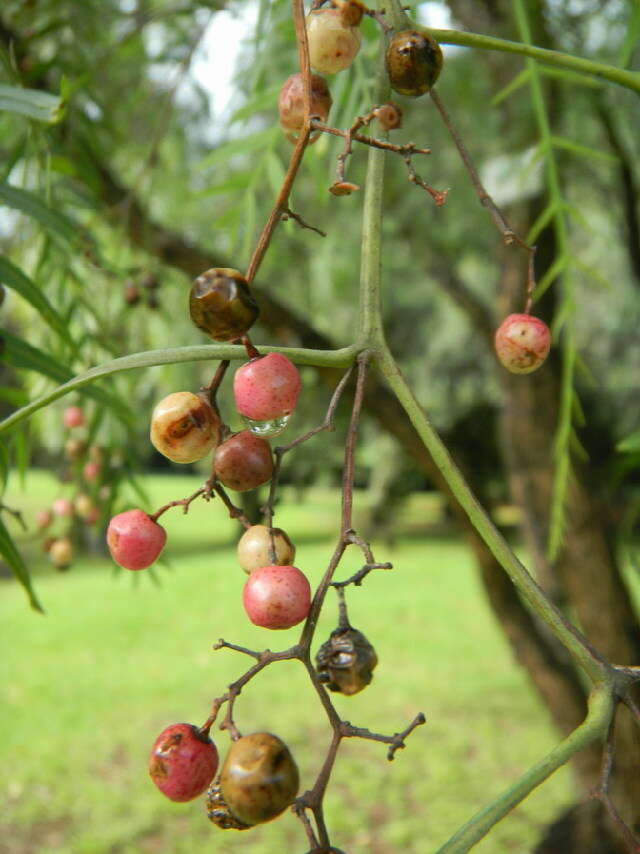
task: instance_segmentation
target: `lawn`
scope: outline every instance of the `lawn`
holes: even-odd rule
[[[253,648],[283,649],[296,640],[297,629],[274,633],[249,625],[240,603],[244,575],[236,565],[233,543],[235,528],[217,504],[196,504],[185,518],[177,509],[165,515],[170,565],[151,574],[116,571],[106,558],[81,558],[67,574],[52,573],[33,542],[23,540],[47,616],[29,611],[23,592],[11,581],[0,582],[0,715],[2,720],[0,850],[4,854],[131,854],[135,852],[301,854],[308,849],[300,823],[291,814],[248,832],[222,831],[207,822],[201,799],[181,806],[165,800],[147,778],[146,765],[151,742],[162,728],[175,721],[203,722],[213,699],[249,665],[238,652],[210,649],[219,637]],[[410,530],[392,549],[378,544],[376,558],[394,562],[394,571],[374,573],[348,596],[351,620],[375,645],[380,661],[372,686],[353,698],[333,696],[340,714],[355,724],[390,734],[403,728],[420,710],[428,719],[389,764],[383,745],[359,740],[343,743],[327,797],[327,818],[334,843],[352,854],[430,854],[462,823],[553,745],[558,737],[490,615],[468,551],[447,536],[416,537]],[[312,784],[331,736],[327,722],[299,663],[274,664],[248,686],[236,705],[236,722],[243,732],[265,729],[284,737],[299,763],[304,788]],[[299,547],[296,562],[316,584],[332,552],[339,510],[336,492],[312,490],[303,505],[291,496],[278,509],[277,519]],[[570,772],[564,768],[474,849],[482,854],[529,853],[541,829],[572,797]],[[36,472],[29,476],[24,492],[16,482],[5,500],[32,521],[36,509],[53,496],[53,480]],[[163,476],[146,481],[155,506],[193,491],[194,478]],[[329,599],[316,639],[321,642],[335,625],[337,612]],[[342,577],[361,564],[355,552],[337,573]],[[409,519],[419,518],[423,498],[414,498]],[[214,734],[223,754],[227,734]]]

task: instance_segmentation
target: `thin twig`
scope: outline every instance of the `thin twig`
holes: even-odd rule
[[[332,581],[330,585],[339,590],[344,588],[352,584],[355,586],[359,586],[362,584],[362,580],[372,571],[377,569],[388,570],[393,569],[393,565],[388,562],[383,563],[378,563],[366,564],[357,572],[345,580],[338,582]]]
[[[209,401],[211,406],[218,415],[220,415],[216,399],[219,388],[230,365],[230,360],[224,359],[226,360],[221,360],[215,373],[211,381],[208,386],[202,388],[202,392],[207,392],[209,396]]]
[[[445,204],[449,190],[440,191],[432,187],[423,180],[416,172],[411,159],[411,155],[405,155],[404,159],[408,172],[408,180],[412,183],[424,189],[433,199],[437,207],[439,207]]]
[[[251,527],[253,523],[251,521],[244,513],[241,508],[238,507],[233,504],[222,486],[218,481],[213,484],[213,489],[218,495],[228,509],[230,517],[239,521],[247,529]]]
[[[291,219],[298,223],[298,225],[304,229],[310,230],[318,234],[323,237],[327,237],[327,233],[318,228],[307,223],[301,216],[293,211],[288,207],[281,215],[282,220],[285,221]]]
[[[351,139],[369,146],[398,154],[402,156],[417,154],[427,155],[432,153],[430,148],[419,148],[412,142],[402,145],[393,144],[387,141],[367,136],[357,133],[351,133]],[[325,124],[314,118],[311,122],[311,128],[318,131],[345,138],[349,135],[349,131],[342,130]]]
[[[354,737],[381,742],[390,745],[387,755],[388,761],[393,761],[396,750],[405,748],[404,740],[419,726],[426,723],[426,719],[423,713],[419,713],[409,725],[400,733],[389,736],[377,733],[374,733],[367,729],[353,726],[350,722],[346,721],[342,722],[342,735],[345,737]]]
[[[208,482],[196,490],[193,494],[186,498],[172,501],[162,506],[154,513],[149,516],[155,523],[161,515],[168,510],[174,507],[179,506],[183,507],[183,513],[187,514],[191,504],[198,496],[210,497],[212,488],[211,484]]]

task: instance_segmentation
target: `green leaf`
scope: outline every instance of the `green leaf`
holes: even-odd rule
[[[556,78],[571,85],[580,85],[596,89],[603,89],[606,85],[604,81],[565,69],[555,68],[541,64],[538,67],[538,71],[545,76]]]
[[[28,570],[8,531],[0,517],[0,553],[24,589],[28,597],[32,608],[44,614],[44,610],[37,597],[32,587]]]
[[[531,227],[526,237],[526,242],[530,245],[534,244],[537,238],[552,219],[558,210],[558,206],[554,202],[550,202],[539,215]]]
[[[500,104],[529,80],[530,76],[530,69],[526,68],[520,72],[504,87],[498,92],[490,102],[490,106],[494,107]]]
[[[578,156],[583,157],[589,160],[599,159],[611,163],[616,163],[620,160],[617,156],[602,150],[579,144],[565,137],[555,135],[551,137],[551,141],[554,148],[566,150]]]
[[[0,111],[7,111],[20,114],[36,121],[51,124],[59,122],[63,116],[64,110],[63,102],[61,98],[46,92],[26,88],[0,84]]]
[[[615,449],[623,453],[633,453],[640,452],[640,430],[638,430],[618,442]]]
[[[79,232],[78,228],[74,222],[64,215],[47,206],[38,196],[33,193],[4,182],[0,184],[0,202],[13,209],[18,210],[39,222],[42,227],[56,237],[71,245],[77,239]]]
[[[538,300],[546,291],[560,274],[565,270],[568,260],[566,256],[562,255],[558,257],[548,269],[538,284],[534,292],[533,297],[534,301]]]
[[[69,334],[66,323],[49,301],[41,289],[21,270],[5,257],[0,256],[0,282],[18,293],[32,305],[50,327],[74,349],[75,346]]]
[[[276,125],[241,139],[233,139],[225,142],[200,161],[196,168],[205,169],[227,162],[237,155],[248,154],[268,148],[280,133],[279,127]]]

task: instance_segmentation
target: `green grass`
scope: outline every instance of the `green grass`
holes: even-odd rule
[[[249,665],[245,656],[226,650],[212,652],[211,645],[220,637],[254,648],[282,649],[296,639],[297,629],[273,633],[250,626],[243,613],[240,595],[244,576],[235,563],[232,542],[234,526],[216,503],[195,505],[186,518],[177,510],[165,514],[171,569],[157,571],[158,585],[148,575],[114,571],[109,561],[96,557],[80,559],[67,574],[52,574],[33,542],[23,541],[47,615],[42,617],[29,610],[23,592],[10,580],[0,585],[0,718],[2,723],[0,851],[9,854],[135,854],[139,852],[301,854],[308,849],[300,823],[291,815],[247,832],[221,831],[208,823],[201,800],[178,806],[163,799],[147,779],[146,762],[152,740],[165,725],[177,721],[203,722],[212,700]],[[333,697],[340,714],[355,724],[390,734],[401,729],[422,709],[428,720],[389,764],[384,745],[358,740],[343,743],[327,798],[327,817],[334,843],[349,852],[430,854],[465,820],[553,745],[558,738],[490,615],[468,551],[454,540],[408,536],[391,549],[378,545],[377,559],[394,561],[395,571],[374,573],[348,597],[352,622],[375,644],[380,660],[372,685],[354,698]],[[296,756],[305,788],[313,784],[330,736],[328,724],[298,663],[280,663],[269,668],[245,689],[236,706],[236,722],[242,731],[270,730],[285,738]],[[317,583],[333,548],[339,509],[335,492],[310,492],[309,503],[284,502],[276,518],[298,544],[297,564]],[[564,768],[475,848],[480,854],[529,853],[542,827],[572,798],[570,772]],[[23,508],[27,519],[53,495],[53,480],[33,473],[23,493],[16,484],[5,499],[10,506]],[[147,481],[155,506],[193,491],[194,479],[165,476]],[[335,624],[335,610],[330,599],[316,639],[321,643]],[[341,577],[361,564],[355,552],[338,572]],[[214,736],[223,754],[228,736],[219,732]]]

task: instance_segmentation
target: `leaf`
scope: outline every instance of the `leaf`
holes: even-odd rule
[[[533,296],[534,302],[542,296],[555,280],[566,268],[568,259],[565,255],[559,256],[547,270],[535,289]]]
[[[63,100],[59,97],[43,91],[7,85],[0,83],[0,111],[8,111],[22,115],[34,120],[48,124],[60,122],[64,112]]]
[[[254,95],[246,100],[242,106],[234,112],[230,120],[230,124],[252,117],[259,111],[268,110],[274,111],[281,85],[279,84],[266,89],[261,89]]]
[[[534,244],[537,238],[544,229],[549,223],[557,212],[558,208],[556,204],[552,202],[550,202],[539,215],[531,227],[526,237],[526,243],[530,245]]]
[[[547,65],[539,64],[538,71],[546,76],[556,78],[571,85],[581,85],[596,89],[603,89],[606,84],[601,80],[582,74],[565,69],[555,68]]]
[[[623,453],[633,453],[640,452],[640,430],[638,430],[618,442],[616,446],[616,450]]]
[[[520,72],[505,86],[494,96],[490,103],[490,107],[495,107],[501,103],[528,81],[531,73],[529,67]]]
[[[61,239],[68,244],[74,243],[78,236],[79,230],[75,223],[67,217],[49,207],[35,194],[14,186],[3,181],[0,185],[0,202],[11,208],[18,210],[39,222],[41,226],[54,236]]]
[[[0,517],[0,553],[24,589],[28,597],[32,608],[37,611],[44,614],[44,610],[37,597],[32,587],[29,572],[4,523]]]
[[[551,141],[554,148],[566,150],[578,156],[583,157],[589,160],[598,159],[611,163],[616,163],[620,161],[618,156],[602,150],[579,144],[565,137],[555,135],[551,137]]]
[[[280,132],[277,125],[258,132],[250,136],[239,139],[232,139],[219,146],[197,164],[196,169],[208,169],[218,164],[227,162],[237,155],[248,154],[265,149],[271,145]]]
[[[52,306],[43,292],[26,274],[5,257],[0,256],[0,282],[18,293],[35,308],[49,326],[75,350],[75,346],[69,334],[67,325],[56,309]]]

